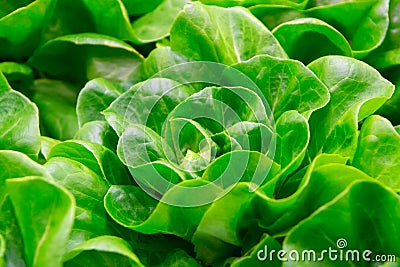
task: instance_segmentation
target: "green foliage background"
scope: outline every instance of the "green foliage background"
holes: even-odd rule
[[[400,38],[400,0],[214,0],[103,0],[1,0],[0,5],[0,266],[34,267],[77,266],[375,266],[399,266],[395,263],[359,262],[298,262],[273,260],[265,262],[257,260],[257,252],[264,248],[302,251],[312,249],[318,252],[336,245],[336,241],[344,237],[348,243],[346,249],[371,250],[374,255],[395,255],[400,265],[400,134]],[[260,92],[239,86],[235,91],[251,96],[252,106],[232,99],[230,90],[205,84],[182,85],[178,82],[192,71],[175,73],[175,77],[151,77],[173,65],[195,61],[210,61],[224,64],[245,73],[259,88]],[[188,187],[211,185],[212,193],[223,194],[228,188],[230,193],[214,202],[197,207],[175,207],[151,198],[135,182],[132,173],[145,184],[151,177],[151,169],[177,185]],[[203,99],[208,103],[222,102],[240,115],[241,121],[229,121],[223,126],[182,116],[186,103]],[[255,119],[256,114],[266,115],[260,98],[266,99],[275,121],[276,155],[263,148],[261,135],[269,132],[271,126],[266,119],[261,123]],[[234,177],[236,169],[228,169],[230,159],[248,158],[248,164],[237,178],[239,183],[227,188],[213,182],[226,170]],[[161,135],[164,121],[170,122],[170,132],[185,122],[178,145]],[[165,199],[176,200],[192,197],[175,187],[157,193]],[[251,178],[256,171],[264,173],[264,183],[254,192],[249,191]],[[207,108],[222,118],[225,112],[211,103]],[[153,110],[148,108],[155,98],[160,100]],[[166,151],[176,156],[175,162],[170,159]],[[148,113],[150,119],[146,121],[142,115]],[[177,91],[168,93],[172,85]],[[180,116],[168,117],[171,112]]]

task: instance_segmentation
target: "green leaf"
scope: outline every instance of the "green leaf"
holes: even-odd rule
[[[47,181],[40,177],[25,177],[27,178],[11,179],[7,181],[7,187],[21,231],[24,241],[24,248],[26,260],[29,266],[61,266],[62,257],[73,222],[73,216],[75,208],[75,202],[73,196],[66,190]]]
[[[163,141],[172,149],[164,151],[169,161],[174,163],[189,172],[194,172],[204,170],[215,157],[217,148],[215,143],[212,140],[208,132],[199,124],[193,120],[181,118],[176,118],[167,121],[164,128],[166,137]],[[171,151],[171,153],[167,152]]]
[[[189,0],[163,0],[154,10],[150,12],[136,20],[132,24],[132,29],[138,41],[142,43],[147,43],[156,41],[168,36],[172,25],[176,17],[179,12],[188,1]]]
[[[205,172],[202,179],[213,181],[214,184],[223,188],[228,188],[228,190],[214,201],[204,215],[197,228],[192,240],[195,246],[196,253],[198,257],[208,263],[212,263],[234,255],[236,250],[235,246],[244,246],[243,234],[247,231],[249,226],[254,218],[247,216],[247,212],[254,196],[255,187],[262,184],[274,182],[272,178],[276,176],[279,171],[279,167],[262,154],[252,151],[234,151],[234,152],[226,154],[214,161]],[[225,183],[217,180],[234,180],[234,183]],[[240,166],[242,162],[246,163],[245,170]],[[246,153],[248,154],[247,160],[242,155]]]
[[[199,60],[219,62],[229,65],[247,60],[258,54],[266,54],[279,57],[286,57],[285,53],[271,33],[259,21],[243,8],[235,7],[226,9],[219,7],[202,5],[201,3],[196,2],[187,4],[184,9],[177,17],[171,29],[171,48],[194,60]]]
[[[221,198],[214,202],[211,206],[205,213],[197,228],[192,240],[198,258],[202,259],[207,263],[213,263],[230,256],[233,256],[235,251],[234,246],[243,246],[242,234],[246,229],[243,224],[243,216],[255,194],[250,191],[251,186],[249,183],[241,182],[233,187],[231,191]]]
[[[278,173],[280,169],[278,165],[274,163],[264,155],[254,151],[234,151],[223,155],[214,161],[203,174],[202,179],[212,181],[215,185],[227,190],[214,201],[204,215],[197,228],[192,240],[198,257],[209,263],[218,261],[226,257],[231,256],[235,249],[231,250],[233,246],[243,246],[243,235],[253,218],[247,216],[246,213],[252,200],[255,196],[253,192],[260,185],[274,182],[274,178]]]
[[[167,143],[162,143],[160,136],[149,128],[142,125],[131,124],[123,134],[120,139],[118,145],[117,152],[120,159],[129,169],[136,182],[144,188],[147,188],[149,194],[156,196],[163,195],[172,185],[185,179],[185,174],[170,163],[166,161],[165,150],[169,150]]]
[[[111,220],[108,218],[103,206],[103,199],[109,187],[107,181],[103,178],[99,176],[84,165],[76,161],[65,158],[52,158],[44,165],[58,183],[70,191],[74,196],[76,200],[75,220],[71,234],[67,244],[66,249],[68,250],[94,237],[105,235],[115,235],[114,227]]]
[[[142,189],[155,198],[158,199],[168,191],[172,187],[176,184],[187,179],[192,179],[197,177],[184,172],[165,160],[161,159],[147,163],[134,167],[127,165],[130,172],[136,183],[142,187]]]
[[[322,154],[314,160],[312,164],[308,167],[306,174],[302,178],[300,184],[294,193],[286,197],[279,199],[274,199],[273,192],[268,189],[268,184],[259,190],[252,204],[254,216],[260,218],[260,226],[266,229],[269,233],[276,234],[291,228],[299,222],[307,217],[320,207],[333,199],[339,194],[344,191],[347,186],[354,181],[359,180],[374,180],[356,168],[344,165],[344,158],[337,155],[330,155]]]
[[[34,1],[31,0],[22,0],[18,1],[4,2],[0,8],[0,18],[12,12],[13,12],[17,9],[25,6]]]
[[[144,1],[140,0],[122,0],[122,1],[125,6],[127,11],[130,16],[137,15],[145,14],[150,12],[154,10],[163,0]]]
[[[242,146],[239,144],[237,140],[232,137],[226,132],[221,132],[211,136],[212,140],[218,145],[217,152],[217,156],[222,155],[231,151],[240,150],[242,150]],[[249,122],[242,122],[245,124],[250,124],[255,126],[257,132],[257,129],[262,129],[265,127],[261,128],[257,128],[257,124]],[[232,128],[233,128],[233,134],[237,134],[239,138],[237,139],[241,139],[240,138],[241,133],[235,133],[235,124]],[[257,141],[256,145],[259,145],[260,139],[255,140]],[[245,145],[251,145],[247,143],[247,139],[243,138],[244,139],[246,143]],[[245,128],[245,126],[243,126],[239,128]],[[246,132],[244,136],[245,138],[247,133]],[[260,149],[259,153],[262,150]]]
[[[161,71],[173,66],[190,61],[191,60],[177,52],[171,50],[169,46],[167,47],[159,47],[154,49],[143,62],[139,67],[140,76],[139,80],[145,80],[151,78],[155,75]],[[172,78],[171,76],[167,78]]]
[[[383,70],[381,71],[384,76],[390,78],[390,80],[395,86],[395,90],[392,96],[376,113],[384,117],[389,119],[394,125],[400,124],[400,70],[400,66],[395,66],[397,67],[388,68],[387,70]]]
[[[165,201],[171,203],[173,200],[185,202],[185,199],[197,196],[195,195],[187,196],[188,189],[197,187],[208,184],[204,181],[200,180],[190,180],[178,184],[183,187],[173,187],[166,193],[157,205],[157,201],[149,196],[138,187],[130,186],[112,186],[105,197],[105,207],[110,216],[120,224],[141,233],[150,234],[159,233],[172,234],[190,240],[205,211],[207,210],[208,205],[194,207],[174,206],[166,204]]]
[[[267,100],[275,119],[278,119],[284,111],[292,110],[296,110],[308,119],[312,112],[326,105],[329,99],[329,93],[325,85],[308,69],[300,62],[293,60],[275,58],[264,55],[259,55],[245,62],[240,63],[233,66],[253,80],[257,85]]]
[[[105,266],[109,267],[127,266],[144,267],[136,255],[132,251],[128,242],[120,238],[113,236],[101,236],[86,241],[78,246],[67,252],[64,256],[64,262],[63,266],[91,266],[95,262],[97,266]]]
[[[71,84],[55,80],[40,79],[35,81],[33,89],[34,94],[33,99],[39,109],[40,119],[40,123],[42,134],[60,140],[66,140],[72,138],[78,129],[78,123],[75,108],[77,96],[77,87]]]
[[[39,46],[41,39],[41,32],[42,30],[48,15],[45,11],[49,10],[52,11],[56,1],[48,0],[37,0],[28,5],[18,9],[11,13],[5,16],[0,18],[0,46],[2,49],[0,56],[0,61],[9,60],[24,60],[31,55],[34,50]],[[10,1],[2,1],[2,8],[6,2],[10,2]]]
[[[329,56],[318,59],[309,64],[309,68],[324,82],[329,89],[331,94],[330,102],[323,108],[313,113],[309,121],[311,135],[310,144],[308,148],[309,157],[313,158],[318,154],[322,152],[340,154],[346,157],[352,158],[355,152],[357,140],[357,123],[373,113],[393,94],[394,87],[390,82],[385,79],[374,69],[368,65],[355,59],[337,56]]]
[[[0,264],[1,266],[5,266],[5,246],[6,246],[4,238],[1,234],[0,236]]]
[[[156,133],[150,129],[145,126],[138,124],[131,124],[122,135],[119,140],[117,151],[120,159],[125,165],[134,167],[161,159],[165,159],[164,147],[160,136]]]
[[[108,123],[112,126],[119,136],[123,133],[126,127],[131,123],[137,123],[142,124],[150,128],[159,134],[161,134],[162,126],[169,113],[181,102],[195,92],[191,88],[169,79],[163,78],[154,78],[138,84],[134,86],[115,100],[103,113]],[[135,102],[135,106],[131,104]]]
[[[366,59],[362,59],[364,60],[369,64],[374,67],[379,69],[388,68],[400,65],[400,48],[396,48],[382,53],[378,53],[378,51],[375,53],[371,53]]]
[[[287,111],[280,117],[276,123],[277,141],[277,146],[274,160],[281,165],[282,170],[280,175],[284,177],[295,171],[300,165],[305,156],[310,137],[309,126],[306,119],[296,111]]]
[[[88,82],[85,86],[80,92],[77,100],[76,111],[78,119],[79,125],[81,128],[86,122],[105,120],[104,116],[100,113],[104,110],[121,94],[121,91],[116,88],[112,83],[105,79],[101,78],[97,78]]]
[[[389,4],[389,0],[384,0],[374,1],[370,0],[364,1],[352,1],[331,1],[309,2],[306,10],[299,10],[293,7],[285,6],[257,5],[250,9],[252,13],[270,28],[274,28],[280,24],[291,20],[308,17],[318,19],[328,24],[345,36],[352,49],[355,56],[359,58],[365,56],[370,52],[378,47],[383,41],[388,28],[389,21],[388,16]],[[311,42],[308,38],[306,42]]]
[[[321,3],[309,3],[308,7],[317,6],[307,11],[308,15],[322,20],[340,31],[347,39],[351,45],[355,55],[361,57],[379,46],[384,39],[389,23],[388,14],[389,4],[389,0],[380,0],[376,1],[342,1],[338,3],[329,1],[327,6],[323,0]]]
[[[25,95],[29,97],[31,95],[30,88],[32,86],[34,77],[33,76],[33,70],[26,65],[14,62],[0,62],[0,70],[8,81],[12,88],[21,92]]]
[[[0,73],[0,93],[4,93],[9,91],[12,90],[12,89],[9,83],[3,73]]]
[[[58,144],[53,147],[48,155],[48,159],[62,157],[80,162],[97,174],[107,180],[108,183],[113,184],[131,184],[130,176],[125,167],[120,161],[115,153],[108,149],[98,144],[84,141],[75,140],[71,141],[66,141]]]
[[[20,93],[11,89],[4,76],[0,72],[0,150],[13,150],[22,152],[35,159],[39,153],[40,147],[39,116],[37,107],[26,97]]]
[[[400,11],[400,0],[391,0],[389,3],[389,27],[382,45],[372,52],[365,60],[368,63],[376,68],[385,68],[396,65],[400,65],[400,22],[398,18],[398,15]]]
[[[244,6],[249,7],[255,5],[263,4],[276,5],[289,6],[296,7],[301,9],[305,7],[308,1],[309,0],[201,0],[202,3],[210,5],[216,5],[225,7],[240,6]]]
[[[195,113],[196,116],[194,120],[206,129],[213,133],[218,133],[240,122],[246,121],[264,124],[271,128],[268,116],[268,107],[265,107],[261,97],[251,90],[243,87],[208,87],[182,101],[169,115],[168,119],[181,118],[191,119]]]
[[[140,187],[136,186],[132,186],[112,185],[106,195],[104,204],[107,211],[115,221],[126,227],[130,227],[138,225],[144,222],[150,215],[154,210],[158,203],[158,201],[152,198],[143,191]]]
[[[233,142],[232,144],[227,143],[223,144],[226,145],[232,149],[225,150],[224,153],[235,150],[236,149],[256,151],[260,152],[264,154],[268,153],[269,148],[267,143],[273,138],[271,130],[267,125],[261,123],[249,122],[240,122],[232,126],[227,129],[225,134],[234,140],[227,140]],[[231,146],[236,143],[239,146],[236,148]],[[215,135],[212,137],[215,138]]]
[[[259,4],[249,8],[249,11],[263,23],[268,29],[273,29],[283,23],[302,18],[308,18],[307,14],[296,8],[288,6],[277,5]]]
[[[202,265],[197,261],[186,253],[186,252],[182,250],[179,250],[175,252],[168,255],[167,258],[160,264],[156,266],[159,267],[168,267],[172,266],[191,267],[201,267]]]
[[[107,0],[100,2],[93,0],[56,0],[55,3],[54,8],[51,12],[47,10],[48,17],[45,23],[42,35],[42,42],[48,41],[61,36],[80,33],[97,33],[114,37],[123,40],[135,41],[135,39],[133,35],[128,16],[122,2],[118,0]]]
[[[117,145],[118,141],[118,136],[112,128],[107,122],[103,121],[92,121],[83,125],[76,133],[73,139],[91,142],[99,144],[111,150],[111,151],[116,152]]]
[[[92,33],[82,33],[80,34],[68,35],[56,38],[49,41],[39,48],[29,60],[28,63],[37,69],[55,77],[80,84],[84,84],[89,80],[101,77],[118,82],[122,82],[132,73],[142,60],[142,56],[130,46],[122,41],[109,36]]]
[[[357,250],[359,255],[360,260],[358,264],[368,266],[371,264],[362,259],[362,255],[363,251],[370,250],[372,254],[366,254],[372,260],[375,255],[394,255],[400,257],[398,246],[400,242],[399,236],[393,233],[399,232],[400,220],[400,199],[395,193],[372,181],[358,181],[349,186],[343,193],[296,226],[292,230],[284,241],[283,248],[286,251],[296,250],[300,255],[305,250],[315,250],[317,258],[321,256],[320,252],[323,250],[333,249],[351,257],[348,252]],[[324,261],[309,261],[308,266],[336,266],[325,254]],[[283,266],[298,266],[298,262],[288,261]],[[348,262],[342,266],[350,266],[353,264]],[[340,240],[345,241],[345,243],[339,243]],[[355,229],[354,225],[359,225]]]
[[[302,61],[305,65],[320,57],[328,55],[342,55],[351,57],[352,53],[350,45],[342,34],[330,25],[320,20],[311,18],[306,18],[302,19],[299,19],[280,24],[278,27],[274,28],[272,32],[290,58]]]
[[[38,176],[43,177],[48,180],[52,179],[49,173],[44,167],[33,161],[24,154],[14,151],[0,151],[0,169],[2,170],[0,173],[0,235],[4,236],[5,244],[5,261],[12,266],[25,266],[25,261],[23,253],[24,249],[24,245],[22,239],[21,232],[16,219],[14,210],[10,201],[8,192],[6,186],[6,179],[20,178],[28,176]]]
[[[58,144],[62,142],[61,141],[48,137],[42,136],[40,137],[41,141],[41,151],[40,151],[44,158],[47,159],[50,152],[53,147]]]
[[[186,253],[193,256],[192,249],[192,245],[188,242],[180,238],[173,235],[157,234],[150,235],[141,233],[134,231],[130,231],[129,240],[134,252],[145,266],[163,266],[163,262],[170,262],[169,258],[173,259],[179,257],[186,257],[187,260],[190,261],[190,257]]]
[[[16,219],[15,214],[10,201],[7,194],[7,199],[1,203],[0,210],[0,218],[4,223],[0,224],[0,231],[4,236],[2,236],[3,241],[3,248],[2,255],[0,259],[1,266],[6,266],[5,262],[12,266],[19,266],[24,267],[26,266],[25,259],[23,254],[24,248],[21,232]]]
[[[204,180],[212,181],[216,185],[224,189],[228,188],[233,185],[239,182],[239,181],[253,183],[250,189],[254,191],[256,187],[269,182],[279,170],[279,165],[276,164],[265,155],[255,151],[237,150],[239,151],[233,151],[225,154],[213,161],[203,173],[202,178]]]
[[[27,176],[40,176],[45,178],[48,180],[52,180],[52,179],[48,171],[41,165],[33,161],[24,154],[16,151],[10,151],[0,150],[0,168],[2,171],[0,174],[0,191],[2,198],[6,196],[5,186],[5,180],[11,178],[21,178]]]
[[[400,148],[400,136],[393,127],[388,120],[378,116],[371,116],[364,122],[360,132],[357,150],[353,160],[352,165],[358,168],[374,178],[375,178],[396,192],[400,192],[400,182],[397,175],[400,170],[400,156],[398,152]]]

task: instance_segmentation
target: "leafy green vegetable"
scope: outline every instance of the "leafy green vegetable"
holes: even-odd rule
[[[337,3],[328,1],[328,6],[324,1],[313,3],[309,3],[308,6],[316,6],[308,12],[313,17],[319,18],[330,24],[341,31],[351,44],[353,51],[360,56],[364,55],[368,52],[378,47],[382,42],[388,28],[389,20],[388,18],[389,0],[380,0],[376,1],[353,1]]]
[[[397,195],[378,184],[371,181],[360,181],[352,184],[341,194],[324,208],[319,210],[294,228],[288,235],[283,247],[286,251],[296,250],[300,253],[306,249],[313,249],[318,252],[317,257],[320,257],[319,252],[326,248],[333,247],[332,243],[345,237],[349,246],[342,250],[358,250],[362,252],[366,249],[378,254],[390,254],[398,256],[399,252],[398,248],[399,240],[399,236],[390,234],[398,231],[399,225],[399,198]],[[311,262],[309,266],[320,266],[321,263]],[[286,265],[292,266],[297,263],[290,262]],[[367,232],[374,234],[367,236],[363,234]],[[353,227],[355,224],[360,226],[355,229]],[[384,202],[385,209],[381,210]],[[379,216],[375,215],[379,212]],[[384,240],[381,236],[385,236]]]
[[[1,198],[0,207],[0,233],[3,237],[4,241],[4,257],[7,264],[18,266],[26,266],[24,255],[24,244],[22,238],[21,231],[18,225],[13,206],[10,200],[8,191],[6,185],[6,179],[20,178],[30,176],[39,176],[51,180],[50,174],[49,174],[44,167],[34,162],[25,155],[19,152],[11,151],[0,151],[0,167],[2,171],[0,175],[0,194]]]
[[[283,23],[302,18],[307,18],[306,10],[303,12],[297,9],[290,6],[282,5],[267,5],[259,4],[261,5],[256,5],[249,8],[252,14],[265,24],[267,28],[272,29]],[[324,20],[321,18],[322,22]]]
[[[350,46],[341,33],[331,26],[317,19],[309,18],[304,18],[290,21],[282,24],[273,29],[273,33],[288,55],[291,58],[299,60],[307,64],[316,59],[322,56],[329,55],[337,55],[352,56],[352,52]],[[301,45],[306,43],[308,45]]]
[[[48,156],[48,159],[62,157],[80,162],[100,176],[104,177],[110,184],[130,184],[129,180],[129,176],[124,165],[120,162],[115,154],[108,149],[98,144],[83,141],[79,141],[68,141],[57,144],[53,146]]]
[[[171,50],[169,46],[166,47],[160,47],[153,50],[152,51],[139,67],[139,76],[138,78],[140,81],[149,79],[161,71],[178,64],[187,62],[190,60],[179,53]],[[134,73],[133,76],[138,75],[137,73]]]
[[[388,120],[378,116],[371,116],[364,122],[360,132],[359,142],[355,156],[352,163],[356,167],[385,184],[398,193],[400,190],[400,186],[396,175],[397,171],[400,166],[398,156],[398,151],[397,147],[399,143],[400,137]],[[384,138],[384,142],[380,141]]]
[[[198,267],[202,266],[201,264],[181,250],[178,251],[169,255],[162,264],[158,265],[159,266],[166,266],[164,267],[170,266],[174,266],[193,267]]]
[[[397,66],[384,71],[384,75],[387,77],[390,77],[391,81],[395,86],[395,90],[392,96],[377,112],[377,114],[384,116],[384,117],[389,119],[394,125],[396,125],[400,123],[399,109],[400,97],[400,92],[399,88],[400,84],[400,67]]]
[[[399,141],[400,135],[400,0],[153,0],[149,1],[131,0],[2,0],[0,6],[0,266],[14,267],[95,266],[207,266],[211,267],[288,266],[396,266],[400,263],[400,197]],[[354,258],[339,260],[332,259],[335,250],[338,258],[370,252],[371,261]]]
[[[241,6],[251,6],[259,4],[265,4],[278,5],[291,6],[300,8],[304,8],[308,1],[304,0],[201,0],[202,3],[213,5],[217,5],[227,7],[236,6],[240,5]]]
[[[193,241],[198,257],[209,263],[214,262],[228,256],[232,256],[232,252],[236,252],[231,247],[243,245],[242,236],[240,236],[242,230],[245,229],[242,220],[245,212],[248,208],[253,197],[253,195],[249,190],[249,183],[241,182],[236,185],[227,195],[213,203],[204,215],[193,237]]]
[[[344,190],[350,183],[356,180],[373,180],[371,178],[357,169],[343,165],[344,161],[343,158],[336,155],[328,155],[322,154],[314,160],[312,164],[309,166],[296,191],[288,197],[276,200],[268,190],[268,186],[264,186],[263,190],[258,193],[254,200],[255,215],[260,217],[260,224],[270,232],[275,234],[288,229],[296,224],[303,219],[308,216],[318,208],[331,200]]]
[[[279,119],[276,123],[277,139],[277,146],[275,156],[275,161],[281,165],[281,176],[284,177],[296,170],[300,165],[305,156],[307,147],[309,143],[310,136],[308,123],[304,117],[295,111],[286,111]]]
[[[103,199],[109,187],[109,185],[105,179],[99,176],[84,165],[78,162],[65,158],[53,158],[44,165],[52,175],[56,181],[70,191],[74,196],[76,200],[75,217],[74,224],[66,248],[69,250],[86,241],[92,238],[103,235],[114,235],[116,234],[112,224],[106,216],[106,212],[103,207]]]
[[[371,51],[377,48],[383,41],[387,32],[389,23],[388,13],[389,11],[389,0],[369,1],[351,1],[309,1],[306,10],[299,10],[289,5],[283,6],[275,5],[258,5],[251,8],[252,12],[265,23],[268,27],[273,28],[284,22],[306,17],[315,18],[324,21],[342,33],[351,45],[354,54],[359,58],[366,56]]]
[[[157,233],[164,233],[173,234],[188,240],[190,240],[203,214],[206,210],[208,206],[190,207],[176,207],[161,203],[156,206],[157,201],[150,197],[138,187],[111,187],[105,198],[105,206],[109,214],[118,222],[125,226],[140,232],[148,234]],[[186,198],[185,191],[178,188],[171,188],[164,197],[168,199],[177,199]],[[193,187],[205,184],[205,182],[201,181],[192,180],[183,182],[180,186]]]
[[[146,81],[146,82],[137,84],[119,97],[103,112],[108,122],[114,129],[118,135],[121,135],[125,128],[131,123],[142,123],[158,133],[161,133],[162,124],[169,112],[165,111],[172,111],[174,107],[193,93],[193,90],[186,86],[172,80],[164,78],[155,78]],[[134,101],[135,105],[131,105]]]
[[[76,111],[80,127],[88,122],[95,121],[105,120],[104,116],[100,113],[104,110],[121,94],[121,91],[116,88],[113,84],[103,78],[100,78],[89,81],[81,91],[77,100]]]
[[[162,1],[163,0],[159,0],[147,1],[146,2],[139,0],[122,0],[123,4],[124,4],[129,15],[136,15],[145,14],[150,12],[154,10]]]
[[[101,77],[120,82],[127,78],[131,74],[142,60],[142,56],[126,43],[115,38],[104,35],[89,33],[81,33],[83,34],[67,35],[51,40],[39,48],[29,60],[28,63],[39,70],[62,79],[81,84],[91,79]]]
[[[310,64],[309,68],[324,82],[331,92],[331,98],[329,103],[323,108],[312,114],[310,121],[311,141],[308,149],[310,158],[321,152],[340,154],[347,157],[352,158],[355,152],[357,140],[357,122],[360,121],[373,113],[393,94],[394,86],[380,75],[376,70],[364,63],[350,58],[335,56],[329,56],[318,59]]]
[[[123,40],[135,41],[135,39],[131,29],[128,16],[124,7],[121,1],[113,0],[107,0],[100,3],[92,0],[70,0],[68,1],[61,0],[52,2],[56,4],[51,12],[47,12],[48,17],[43,26],[42,43],[58,37],[72,34],[85,33],[96,33],[114,37]]]
[[[94,261],[99,263],[103,266],[143,266],[137,256],[132,252],[129,244],[125,240],[112,236],[101,236],[89,240],[82,244],[74,248],[64,255],[64,266],[82,266],[82,264],[90,264]]]
[[[19,92],[12,90],[3,74],[0,73],[0,149],[5,150],[13,150],[25,153],[31,157],[37,157],[40,147],[39,118],[37,107],[29,99]]]
[[[30,87],[32,86],[34,78],[32,69],[26,65],[18,63],[12,62],[2,62],[0,65],[0,72],[2,72],[8,81],[12,88],[21,92],[29,97],[31,96]]]
[[[93,121],[87,123],[80,127],[78,131],[75,134],[74,139],[96,143],[102,145],[107,148],[115,152],[117,146],[118,138],[116,134],[112,128],[107,122],[103,121]]]
[[[50,152],[53,147],[58,144],[62,142],[60,141],[49,137],[41,136],[41,148],[40,152],[45,159],[47,159]]]
[[[329,99],[329,94],[325,85],[308,69],[304,65],[297,61],[292,60],[275,58],[268,56],[261,55],[233,66],[248,76],[256,83],[267,100],[276,120],[286,111],[293,110],[297,110],[308,118],[312,112],[326,105]]]
[[[17,9],[22,7],[32,2],[34,2],[30,0],[20,0],[22,1],[5,2],[1,4],[3,4],[1,8],[0,9],[0,17],[2,17],[16,10]]]
[[[189,3],[177,17],[171,29],[171,48],[176,51],[190,58],[197,60],[205,60],[219,62],[229,65],[250,59],[250,58],[259,54],[267,54],[280,57],[285,57],[285,53],[270,32],[263,25],[244,9],[236,7],[228,9],[217,7],[201,5],[202,4],[196,3]]]
[[[0,18],[0,45],[1,49],[0,58],[1,61],[8,60],[24,60],[31,55],[34,50],[39,46],[41,39],[41,31],[47,18],[46,10],[53,10],[56,1],[48,0],[37,0],[39,1],[34,1],[30,4],[24,7],[24,3],[19,3],[22,7],[7,15]],[[3,1],[9,3],[10,1]],[[3,2],[2,3],[2,9],[3,7]]]
[[[399,43],[400,37],[399,28],[400,30],[400,24],[398,19],[398,15],[400,8],[400,1],[396,0],[394,1],[390,1],[389,6],[389,27],[384,40],[381,46],[371,53],[366,59],[368,63],[377,68],[386,68],[391,66],[400,65],[399,51],[400,47]]]
[[[32,89],[33,93],[33,99],[39,108],[41,132],[49,136],[59,140],[64,140],[72,138],[78,129],[78,123],[75,108],[77,95],[76,91],[78,90],[74,85],[56,80],[37,79]]]
[[[145,43],[152,42],[159,40],[169,35],[170,29],[178,13],[189,0],[164,0],[156,9],[148,13],[142,17],[134,21],[132,25],[132,29],[135,35],[139,42]]]
[[[66,190],[56,185],[50,183],[40,177],[24,177],[26,178],[12,179],[7,181],[7,188],[21,231],[24,242],[25,257],[29,266],[37,266],[50,265],[57,266],[61,265],[61,261],[73,222],[73,215],[75,209],[73,195]]]

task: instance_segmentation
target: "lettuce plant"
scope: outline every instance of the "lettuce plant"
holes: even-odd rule
[[[400,90],[400,0],[359,1],[301,0],[159,0],[149,1],[127,0],[52,0],[18,1],[4,0],[0,8],[0,266],[36,267],[80,266],[397,266],[400,261]],[[325,251],[336,250],[336,258]]]

